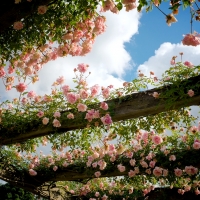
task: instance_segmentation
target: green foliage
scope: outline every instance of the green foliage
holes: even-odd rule
[[[36,195],[33,194],[29,192],[24,190],[21,188],[15,187],[8,183],[4,184],[1,184],[0,187],[0,199],[5,200],[35,200],[37,199]]]

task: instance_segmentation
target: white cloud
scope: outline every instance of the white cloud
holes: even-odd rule
[[[106,32],[101,35],[97,37],[92,50],[89,54],[83,57],[73,57],[69,56],[65,58],[61,58],[51,62],[47,64],[41,72],[39,77],[40,81],[31,89],[35,89],[38,92],[46,93],[50,92],[50,86],[58,77],[62,75],[66,77],[66,83],[70,85],[72,84],[72,77],[74,77],[73,69],[80,63],[85,63],[90,65],[89,70],[91,74],[88,80],[89,85],[97,84],[106,86],[112,84],[117,86],[122,86],[122,77],[125,73],[125,71],[131,67],[130,63],[131,57],[127,51],[125,50],[124,43],[129,41],[133,35],[137,33],[138,29],[140,14],[136,11],[128,12],[122,11],[117,15],[109,12],[105,13],[107,20],[107,28]]]
[[[168,42],[160,45],[159,49],[155,51],[155,55],[151,57],[145,62],[138,67],[138,70],[141,70],[145,75],[149,75],[150,71],[153,71],[157,77],[161,77],[162,73],[167,70],[171,66],[170,64],[170,60],[171,60],[173,56],[178,56],[176,59],[176,61],[181,61],[181,58],[179,54],[181,52],[183,52],[183,62],[185,61],[189,61],[196,65],[200,64],[199,56],[200,54],[200,46],[195,47],[189,46],[185,46],[181,44],[172,44]]]
[[[160,45],[159,49],[155,51],[155,55],[151,57],[145,62],[138,67],[138,70],[141,70],[145,75],[149,76],[150,71],[153,71],[157,77],[161,78],[162,74],[171,66],[170,64],[170,60],[171,60],[173,56],[178,56],[175,61],[181,61],[181,58],[179,54],[181,52],[183,52],[183,62],[188,61],[192,62],[195,66],[200,64],[199,54],[200,56],[200,46],[195,47],[191,46],[185,46],[181,44],[164,43]],[[196,117],[200,116],[199,114],[200,110],[198,106],[192,106],[191,109],[191,114]],[[197,121],[194,121],[194,125],[197,125]]]

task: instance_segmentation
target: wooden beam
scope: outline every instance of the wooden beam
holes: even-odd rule
[[[136,93],[119,98],[107,101],[110,109],[110,113],[112,117],[113,122],[134,118],[143,117],[150,115],[154,115],[159,113],[182,108],[190,106],[200,105],[200,87],[198,85],[200,85],[200,75],[185,80],[179,83],[179,85],[176,84],[165,86],[161,88],[156,88],[149,90]],[[60,119],[61,123],[61,127],[56,129],[52,126],[45,126],[41,127],[41,123],[34,126],[34,128],[27,130],[27,132],[22,134],[18,133],[18,129],[15,130],[14,128],[8,133],[6,138],[1,138],[0,144],[5,145],[24,142],[26,140],[51,134],[56,132],[61,133],[77,129],[83,129],[87,126],[88,122],[85,118],[85,113],[79,112],[75,113],[75,119],[71,120],[67,119],[66,114],[68,112],[63,111]],[[163,94],[173,88],[180,92],[174,92],[172,96],[177,98],[170,107],[167,103],[171,97],[165,99],[159,98],[155,98],[151,95],[156,92]],[[194,86],[198,86],[195,89],[195,95],[192,97],[187,96],[185,98],[181,98],[180,93],[184,92],[186,95],[188,90],[194,87]],[[2,126],[0,130],[0,135],[4,135],[6,131]],[[93,105],[89,106],[89,110],[96,107],[99,105]],[[184,85],[183,91],[180,91],[181,89],[180,85]],[[31,127],[28,123],[26,127]]]

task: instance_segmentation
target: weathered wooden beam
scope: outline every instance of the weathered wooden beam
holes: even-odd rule
[[[112,100],[107,101],[110,108],[110,112],[112,117],[113,122],[134,118],[143,117],[150,115],[154,115],[159,113],[182,108],[190,106],[200,105],[200,87],[195,87],[195,95],[192,97],[181,98],[179,92],[176,92],[172,95],[176,97],[176,99],[170,107],[167,103],[168,99],[159,98],[155,98],[151,95],[155,92],[163,94],[168,90],[172,88],[176,88],[178,87],[175,83],[174,85],[170,85],[160,88],[156,88],[149,90],[131,94],[121,98],[117,98]],[[86,113],[78,112],[74,114],[75,118],[72,120],[66,118],[66,112],[70,111],[63,111],[60,119],[61,123],[61,127],[55,129],[54,127],[46,126],[41,127],[41,124],[36,124],[33,129],[29,130],[23,134],[17,134],[18,130],[12,129],[10,138],[9,135],[5,138],[2,137],[0,143],[1,145],[5,145],[24,142],[26,140],[51,134],[56,132],[61,133],[77,129],[83,129],[87,126],[88,122],[85,118]],[[200,85],[200,75],[185,80],[180,83],[180,85],[184,85],[184,93],[186,94],[189,89],[194,87]],[[3,127],[0,130],[0,135],[5,135],[3,134],[6,130]],[[90,105],[89,108],[97,107],[97,105]],[[29,126],[29,124],[26,125]]]
[[[5,170],[3,174],[0,175],[0,178],[10,183],[27,190],[36,194],[44,196],[48,196],[46,188],[45,190],[45,185],[51,185],[47,183],[52,183],[58,181],[74,181],[83,182],[83,181],[87,182],[87,180],[95,178],[94,173],[96,171],[101,171],[101,177],[106,177],[127,176],[129,171],[135,169],[130,164],[128,158],[124,157],[123,159],[121,158],[117,159],[114,163],[107,163],[106,169],[101,170],[91,167],[80,167],[80,164],[72,164],[67,167],[59,167],[57,171],[53,171],[52,167],[36,170],[38,174],[35,176],[30,176],[28,172],[24,171],[23,173],[19,173],[19,171],[13,168],[13,172],[8,172]],[[199,158],[200,150],[196,150],[192,149],[193,150],[175,150],[171,153],[175,154],[177,159],[169,164],[169,157],[165,155],[162,151],[160,154],[155,156],[156,161],[156,166],[160,167],[164,169],[168,169],[168,174],[169,172],[170,180],[174,175],[174,169],[178,168],[183,169],[187,166],[193,166],[200,169],[200,160]],[[170,190],[171,195],[175,197],[171,200],[176,199],[176,198],[182,200],[178,194],[177,190]],[[120,172],[117,168],[117,164],[121,164],[127,168],[124,172]],[[139,166],[140,172],[136,175],[147,175],[145,172],[146,168]],[[152,191],[149,195],[148,193],[149,199],[158,199],[154,197],[156,197],[158,193]],[[139,155],[138,157],[134,157],[137,163],[142,159]],[[52,184],[52,189],[55,188],[56,190],[56,184],[54,187]],[[149,176],[154,176],[152,172]],[[167,178],[166,176],[162,178]],[[174,177],[175,182],[176,177]],[[169,189],[164,189],[164,191]],[[48,188],[51,190],[51,187]]]

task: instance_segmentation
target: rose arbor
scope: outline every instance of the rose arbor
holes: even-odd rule
[[[137,7],[139,12],[144,6],[147,11],[153,8],[158,9],[164,14],[159,7],[160,2],[154,1],[139,1],[137,6],[134,0],[108,1],[66,1],[62,0],[52,1],[34,1],[16,0],[4,2],[1,7],[8,10],[0,15],[1,23],[0,41],[1,61],[0,76],[7,91],[14,89],[19,93],[19,97],[9,101],[2,102],[0,112],[1,119],[0,130],[1,143],[2,147],[0,153],[0,178],[17,186],[50,199],[126,199],[143,198],[156,199],[160,189],[164,192],[166,199],[168,194],[175,198],[197,198],[200,193],[199,171],[200,127],[198,123],[198,117],[191,115],[189,106],[198,106],[200,102],[200,68],[188,61],[182,62],[183,53],[181,53],[181,62],[176,62],[176,56],[172,58],[170,67],[159,80],[152,71],[148,77],[140,72],[138,78],[130,82],[125,82],[121,88],[116,88],[112,85],[103,88],[97,84],[90,86],[87,82],[88,75],[88,64],[80,64],[74,70],[75,76],[74,81],[76,85],[73,89],[65,83],[64,77],[60,76],[53,84],[51,93],[40,96],[33,91],[29,91],[29,84],[33,84],[38,81],[38,73],[47,62],[66,55],[77,56],[82,56],[90,52],[96,36],[103,33],[106,28],[104,16],[99,15],[106,11],[117,13],[123,8],[129,11]],[[181,4],[174,0],[171,4],[172,13],[166,16],[166,21],[168,25],[177,21],[175,17]],[[196,46],[200,44],[199,35],[195,33],[185,35],[182,44]],[[199,19],[199,10],[197,2],[183,1],[184,6],[191,6],[191,21]],[[48,145],[52,147],[51,155],[36,154],[35,150],[37,145]],[[150,85],[155,89],[147,89]],[[101,6],[101,11],[96,10]],[[15,16],[13,10],[17,11]]]

